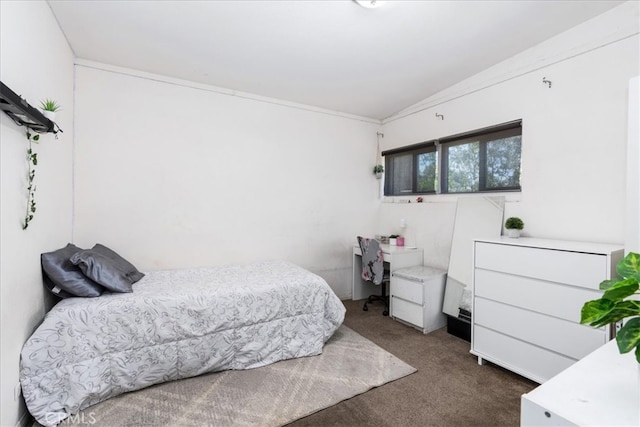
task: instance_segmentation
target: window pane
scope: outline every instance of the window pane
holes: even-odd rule
[[[479,189],[479,141],[470,143],[448,147],[447,151],[448,169],[447,191],[451,193],[460,192],[477,192]]]
[[[521,142],[521,136],[514,136],[487,142],[487,159],[486,186],[488,189],[495,188],[509,188],[520,187]]]
[[[434,150],[433,152],[423,153],[417,154],[417,187],[416,192],[436,192],[437,160],[437,154]]]
[[[393,159],[392,194],[412,193],[413,160],[413,156],[409,154],[394,157]]]

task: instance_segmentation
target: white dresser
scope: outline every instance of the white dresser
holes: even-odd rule
[[[390,290],[390,317],[408,323],[416,327],[426,334],[440,328],[446,326],[446,317],[442,311],[446,276],[446,271],[424,266],[415,266],[394,271],[391,275]]]
[[[494,239],[476,239],[474,245],[473,300],[471,353],[478,356],[478,364],[487,360],[540,383],[546,381],[607,342],[611,337],[610,331],[604,328],[596,329],[579,323],[582,305],[587,301],[599,298],[602,293],[599,289],[600,282],[615,275],[615,265],[623,256],[623,247],[618,245],[526,238],[517,239],[502,237]]]

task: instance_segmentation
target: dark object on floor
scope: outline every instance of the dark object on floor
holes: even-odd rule
[[[457,318],[452,316],[447,315],[447,332],[450,334],[469,342],[471,341],[471,321],[463,318],[462,316]],[[463,310],[461,308],[461,315]],[[469,319],[470,319],[470,314],[468,311],[469,315]]]

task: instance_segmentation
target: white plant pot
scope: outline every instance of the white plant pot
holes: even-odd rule
[[[507,236],[511,238],[519,238],[520,236],[521,230],[517,229],[507,229]]]
[[[56,116],[56,112],[50,111],[42,110],[42,114],[48,119],[53,122],[55,122]]]

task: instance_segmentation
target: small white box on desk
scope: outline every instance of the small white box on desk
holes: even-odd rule
[[[390,317],[406,322],[421,329],[425,334],[446,326],[446,318],[442,311],[442,307],[446,277],[446,271],[434,268],[422,266],[415,266],[393,271],[391,276],[390,297]]]

